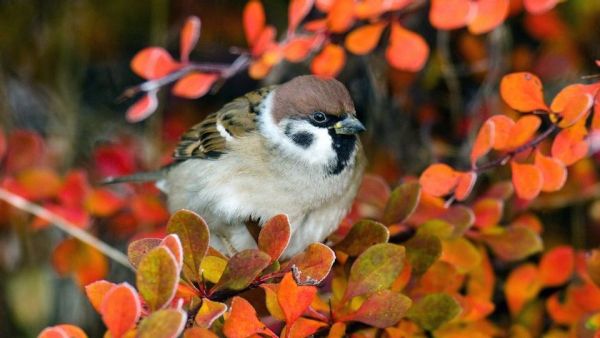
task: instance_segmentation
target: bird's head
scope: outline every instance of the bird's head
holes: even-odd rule
[[[261,116],[260,128],[267,138],[287,156],[303,161],[311,165],[322,166],[331,174],[339,174],[353,161],[357,151],[357,134],[365,130],[364,126],[356,117],[355,108],[349,93],[342,83],[334,79],[309,75],[297,77],[288,82],[277,87],[267,97]]]

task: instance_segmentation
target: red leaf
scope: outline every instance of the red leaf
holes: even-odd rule
[[[555,158],[549,157],[542,155],[538,148],[536,152],[535,161],[535,166],[541,171],[543,179],[542,191],[547,192],[551,192],[560,190],[564,185],[566,181],[567,177],[567,171],[565,165],[559,160]]]
[[[324,76],[329,77],[333,77],[337,76],[344,66],[346,58],[345,52],[343,48],[338,45],[328,43],[319,54],[315,56],[311,64],[311,72],[316,75]]]
[[[363,302],[358,310],[349,316],[350,320],[357,321],[379,328],[385,328],[395,325],[406,313],[412,304],[411,299],[399,293],[388,290],[382,290],[370,296]]]
[[[438,163],[431,165],[424,171],[419,179],[423,191],[434,196],[443,196],[448,194],[453,191],[458,183],[459,174],[447,165]]]
[[[448,30],[463,27],[470,21],[475,11],[475,3],[469,0],[431,0],[431,8],[429,14],[429,20],[434,27],[438,29]]]
[[[473,206],[473,211],[475,215],[475,225],[480,228],[484,228],[499,225],[500,219],[501,219],[504,206],[502,200],[491,198],[485,198],[477,201]]]
[[[7,141],[6,136],[3,130],[1,128],[0,131],[0,161],[1,161],[6,153],[7,147]]]
[[[505,283],[505,293],[510,312],[513,314],[518,314],[523,308],[525,304],[536,296],[540,290],[542,285],[539,279],[539,273],[537,268],[533,264],[527,263],[529,264],[522,265],[512,270]]]
[[[512,180],[517,196],[526,200],[530,200],[538,196],[543,186],[543,180],[542,173],[536,166],[529,164],[520,164],[511,160]]]
[[[130,206],[135,216],[139,221],[147,223],[156,224],[164,222],[168,219],[169,215],[168,212],[158,196],[146,194],[142,195],[137,195],[132,198],[130,202]]]
[[[551,149],[552,157],[561,160],[565,165],[570,166],[587,155],[589,147],[588,143],[584,140],[587,133],[585,126],[577,124],[569,128],[561,130],[555,138]]]
[[[305,251],[293,257],[282,267],[282,271],[289,269],[294,265],[300,270],[299,282],[315,281],[320,282],[327,277],[335,260],[335,253],[327,246],[320,243],[311,243],[305,250]]]
[[[474,34],[482,34],[491,31],[500,25],[507,18],[509,11],[509,0],[479,0],[476,4],[476,13],[473,19],[468,26],[469,31]]]
[[[7,143],[8,148],[4,165],[8,174],[19,171],[25,168],[40,164],[43,160],[45,148],[44,141],[41,136],[33,132],[24,130],[17,130],[10,133]]]
[[[168,248],[173,255],[180,271],[183,263],[183,249],[181,241],[176,234],[169,234],[161,241],[160,245]]]
[[[472,190],[475,185],[477,178],[477,174],[474,172],[464,172],[459,174],[458,182],[454,192],[455,198],[459,201],[463,201],[468,198]]]
[[[62,275],[73,274],[78,284],[83,287],[88,284],[101,279],[105,277],[108,271],[108,263],[102,253],[96,249],[74,238],[69,238],[62,241],[55,249],[52,256],[52,263],[58,273]]]
[[[386,50],[386,59],[391,66],[400,70],[415,72],[421,70],[424,66],[427,60],[429,53],[429,47],[422,36],[404,28],[397,22],[393,22],[392,27],[389,44]],[[406,52],[410,50],[410,54]]]
[[[250,47],[253,47],[255,43],[264,29],[266,20],[263,6],[261,2],[257,0],[250,0],[246,5],[243,12],[243,24],[247,42]]]
[[[180,57],[182,62],[187,63],[189,59],[189,55],[195,46],[198,40],[200,35],[201,23],[200,18],[194,16],[190,16],[186,21],[181,31],[180,36]]]
[[[256,249],[246,249],[235,254],[229,261],[221,277],[216,285],[212,288],[211,292],[214,292],[225,289],[238,291],[242,290],[252,283],[259,275],[271,262],[271,257],[267,254]]]
[[[470,158],[471,156],[471,166],[475,167],[477,160],[488,153],[491,149],[494,143],[495,137],[495,123],[490,119],[484,123],[479,131],[472,148]]]
[[[126,117],[127,121],[132,123],[141,121],[145,119],[149,116],[155,111],[158,106],[157,94],[157,90],[152,90],[146,94],[136,102],[128,109],[126,113]]]
[[[277,294],[277,300],[285,316],[287,325],[292,326],[295,321],[300,317],[312,302],[316,294],[317,290],[315,286],[298,286],[294,280],[291,273],[287,272],[281,282],[280,282]]]
[[[259,56],[276,46],[275,38],[276,36],[276,30],[274,26],[269,25],[260,33],[255,42],[252,48],[252,56]],[[272,64],[271,62],[267,62],[269,60],[262,58],[267,64]]]
[[[268,254],[271,258],[271,262],[277,261],[286,248],[288,246],[291,234],[291,227],[287,215],[281,214],[273,217],[266,222],[259,234],[258,241],[258,248],[262,251]]]
[[[84,331],[80,328],[76,326],[68,324],[62,324],[58,325],[44,329],[36,338],[88,338]]]
[[[166,50],[160,47],[148,47],[138,52],[131,61],[131,67],[134,72],[143,78],[148,79],[157,79],[165,76],[180,67],[180,66],[171,56]]]
[[[359,55],[364,55],[370,53],[377,45],[379,41],[386,24],[382,22],[379,23],[371,24],[359,27],[348,34],[345,40],[345,45],[349,52]]]
[[[353,24],[354,20],[354,0],[334,0],[333,4],[330,9],[327,16],[327,23],[330,31],[334,33],[342,33],[346,31]]]
[[[292,0],[289,5],[288,10],[288,33],[294,32],[299,24],[306,16],[310,11],[314,3],[314,0]]]
[[[561,285],[567,282],[571,277],[574,271],[575,263],[575,253],[572,247],[568,246],[559,246],[549,251],[542,256],[539,267],[540,279],[543,285],[552,287]]]
[[[99,188],[94,190],[86,197],[85,202],[85,206],[88,211],[92,216],[106,217],[112,215],[124,206],[124,201],[120,197],[110,190],[106,188]]]
[[[86,197],[90,189],[90,187],[86,172],[82,170],[70,170],[65,177],[61,188],[57,196],[62,205],[73,208],[80,207],[82,202]]]
[[[523,3],[527,11],[534,14],[539,14],[547,11],[555,7],[559,0],[523,0]]]
[[[103,280],[98,281],[94,282],[85,286],[85,291],[88,298],[90,302],[96,311],[100,313],[102,302],[105,296],[116,284]]]
[[[172,90],[172,93],[177,96],[191,99],[195,99],[204,96],[210,89],[216,80],[219,79],[219,75],[215,74],[210,74],[195,72],[187,75],[177,81]]]
[[[503,77],[501,82],[500,89],[501,95],[505,102],[512,108],[518,111],[525,112],[529,112],[537,110],[541,110],[548,111],[548,108],[544,102],[542,88],[542,84],[539,78],[531,73],[523,72],[509,74]]]
[[[231,305],[231,311],[223,326],[223,334],[228,338],[245,338],[257,334],[264,334],[273,337],[278,337],[261,322],[257,318],[256,312],[249,302],[238,296],[233,298]]]
[[[137,293],[133,287],[126,283],[122,283],[112,288],[105,296],[101,306],[101,313],[102,319],[111,334],[113,338],[120,338],[129,330],[135,327],[136,323],[140,317],[141,313],[141,305]]]
[[[94,167],[101,177],[121,176],[130,174],[136,171],[136,163],[135,152],[132,147],[128,147],[123,144],[112,144],[108,145],[102,145],[96,148],[94,152]]]

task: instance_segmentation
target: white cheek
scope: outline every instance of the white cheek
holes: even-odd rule
[[[307,164],[328,166],[336,160],[336,154],[332,146],[332,139],[327,129],[315,127],[306,121],[295,121],[285,120],[280,122],[281,126],[277,125],[272,116],[271,112],[273,97],[273,91],[266,98],[262,107],[260,107],[261,113],[259,117],[259,126],[266,138],[273,144],[278,146],[284,154]],[[292,133],[304,131],[310,133],[314,138],[312,143],[308,148],[304,148],[293,142],[283,131],[289,123]]]

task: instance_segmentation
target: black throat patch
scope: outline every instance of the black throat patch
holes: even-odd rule
[[[333,148],[337,156],[337,160],[334,166],[330,168],[329,174],[336,175],[342,172],[346,167],[355,148],[356,144],[357,137],[354,135],[343,135],[337,134],[333,129],[329,129],[329,133],[332,138],[333,142]]]

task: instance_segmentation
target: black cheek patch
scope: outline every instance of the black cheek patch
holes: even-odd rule
[[[298,145],[299,146],[305,149],[310,147],[313,142],[314,138],[314,137],[311,133],[305,132],[299,132],[292,135],[291,136],[292,141]]]

